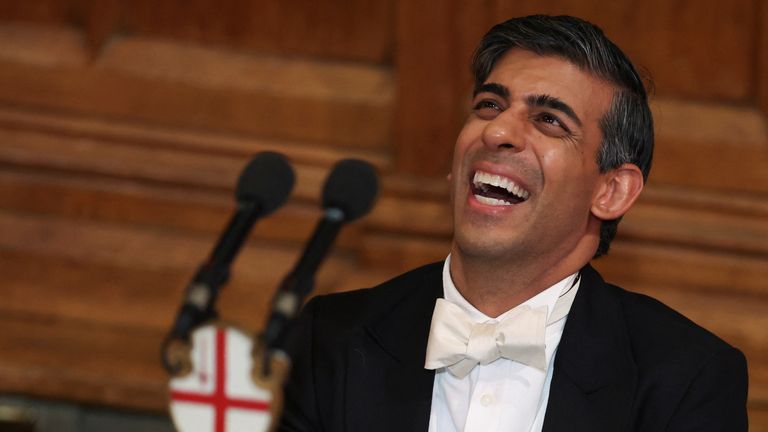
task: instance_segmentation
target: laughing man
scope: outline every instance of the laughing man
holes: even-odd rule
[[[473,60],[475,83],[471,112],[456,142],[450,179],[454,227],[451,253],[444,262],[427,265],[367,290],[318,297],[307,304],[296,338],[293,372],[288,384],[281,431],[520,431],[573,432],[746,431],[746,364],[742,353],[654,299],[607,284],[588,262],[607,252],[618,223],[639,196],[650,170],[653,150],[653,123],[644,86],[630,60],[594,25],[573,17],[529,16],[497,24],[483,38]]]

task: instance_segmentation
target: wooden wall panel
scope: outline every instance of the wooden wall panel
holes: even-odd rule
[[[193,1],[171,0],[143,0],[134,3],[125,16],[123,27],[126,32],[152,36],[168,37],[203,43],[215,43],[250,51],[282,55],[303,55],[384,63],[391,55],[394,5],[392,1],[362,0],[317,1],[307,0],[285,2],[237,0],[197,0]]]
[[[397,35],[398,49],[396,61],[398,81],[396,105],[399,113],[396,119],[397,162],[399,170],[420,176],[433,176],[441,172],[446,173],[450,163],[453,145],[460,121],[454,102],[459,99],[457,81],[462,69],[454,50],[461,27],[457,26],[453,0],[443,0],[439,2],[421,1],[398,1],[397,18]],[[424,20],[425,15],[429,15],[430,19]],[[432,127],[442,123],[443,127]]]
[[[468,111],[472,79],[469,73],[471,57],[477,42],[493,21],[492,12],[486,2],[469,2],[454,0],[443,0],[439,2],[419,0],[415,1],[399,1],[397,10],[398,24],[396,35],[398,49],[395,56],[397,87],[395,135],[395,159],[401,172],[424,177],[445,176],[450,170],[454,142]]]
[[[392,82],[390,73],[384,69],[361,65],[321,63],[298,60],[245,56],[232,51],[222,52],[179,44],[140,39],[124,39],[109,46],[95,62],[89,62],[80,33],[69,29],[51,29],[39,32],[27,26],[0,25],[0,100],[14,104],[75,111],[83,114],[180,127],[236,132],[274,139],[319,142],[349,147],[383,148],[390,140]],[[49,47],[57,47],[58,53],[52,57],[45,55]]]
[[[756,78],[758,82],[758,92],[757,94],[758,104],[762,109],[764,115],[768,116],[768,2],[764,1],[757,2],[760,6],[758,26],[759,31],[758,40],[758,46],[756,60]]]
[[[5,278],[0,315],[0,348],[4,352],[0,365],[0,391],[159,411],[165,408],[166,377],[158,361],[158,346],[173,317],[184,287],[211,247],[233,207],[229,192],[206,192],[205,185],[173,188],[129,179],[110,179],[73,168],[51,176],[51,170],[15,170],[0,162],[0,270]],[[239,256],[231,283],[223,290],[219,305],[222,315],[250,331],[262,327],[266,308],[274,289],[297,257],[297,252],[318,217],[320,209],[293,204],[276,215],[278,219],[257,225],[255,235]],[[327,292],[342,284],[342,279],[356,267],[347,247],[355,247],[361,242],[354,237],[358,227],[350,227],[317,278],[317,290]]]
[[[658,146],[651,181],[635,209],[624,219],[611,254],[596,264],[612,282],[659,297],[744,350],[750,365],[750,408],[753,430],[768,429],[768,354],[764,330],[768,260],[768,150],[766,62],[768,7],[755,0],[602,3],[564,0],[549,2],[357,0],[227,2],[40,0],[0,4],[0,272],[5,278],[4,301],[0,303],[0,391],[151,410],[164,410],[166,382],[157,357],[158,344],[176,309],[185,284],[212,245],[230,213],[236,175],[252,153],[266,149],[283,151],[295,164],[299,180],[290,203],[271,217],[258,223],[220,300],[223,315],[252,331],[260,328],[267,300],[314,227],[321,181],[334,161],[347,156],[369,159],[381,170],[383,189],[377,206],[367,218],[346,228],[318,280],[317,294],[374,285],[409,268],[446,257],[452,233],[446,175],[457,130],[465,118],[471,80],[467,63],[478,39],[496,20],[528,12],[575,13],[595,20],[657,78],[660,94],[654,101]]]
[[[31,0],[22,2],[10,1],[6,1],[0,2],[0,19],[4,21],[13,20],[42,23],[43,24],[58,24],[66,22],[76,22],[79,17],[83,16],[85,10],[83,1],[36,0]]]
[[[561,0],[545,2],[530,0],[511,2],[497,0],[495,8],[497,20],[537,13],[576,15],[596,23],[626,52],[636,65],[648,70],[660,95],[701,99],[726,100],[744,102],[751,100],[755,87],[753,71],[757,24],[758,2],[751,0],[737,0],[725,2],[717,0],[687,0],[677,1],[655,0],[642,2],[625,0],[607,3],[599,0]]]
[[[731,191],[738,194],[764,194],[768,192],[768,126],[765,115],[755,106],[732,106],[714,103],[702,103],[658,98],[652,101],[656,133],[656,142],[653,167],[650,176],[650,182],[654,184],[669,184],[710,189],[718,191]]]
[[[3,331],[0,335],[0,350],[6,353],[0,366],[0,374],[3,378],[2,392],[7,393],[58,399],[91,404],[100,404],[159,412],[165,410],[167,398],[165,387],[166,374],[158,364],[157,348],[162,340],[162,334],[156,331],[97,325],[90,321],[81,321],[51,317],[46,318],[3,312],[0,322]]]
[[[297,0],[286,2],[263,0],[142,0],[138,1],[108,0],[91,1],[87,0],[31,0],[23,2],[1,2],[0,7],[0,19],[49,24],[54,23],[83,28],[96,45],[102,45],[111,36],[137,35],[186,41],[198,44],[219,46],[272,55],[306,56],[378,63],[386,63],[392,55],[394,4],[393,0]]]

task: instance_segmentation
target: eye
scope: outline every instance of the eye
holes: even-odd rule
[[[503,110],[501,106],[495,101],[491,99],[482,99],[474,105],[473,110],[476,115],[482,119],[489,120],[494,118]]]
[[[548,113],[542,113],[539,117],[540,121],[557,126],[563,127],[563,126],[558,118]]]
[[[542,112],[535,115],[534,118],[541,131],[548,135],[557,136],[561,136],[570,135],[571,133],[570,129],[556,116],[548,112]]]

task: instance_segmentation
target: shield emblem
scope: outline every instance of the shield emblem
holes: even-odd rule
[[[212,324],[197,328],[191,335],[192,346],[190,355],[192,364],[192,371],[183,377],[172,378],[170,382],[170,412],[176,429],[180,432],[212,432],[267,431],[270,427],[272,416],[270,409],[273,399],[272,393],[255,385],[251,377],[253,340],[245,333],[232,327]]]

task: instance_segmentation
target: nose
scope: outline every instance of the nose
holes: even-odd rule
[[[523,126],[521,121],[514,116],[512,112],[505,112],[487,123],[483,131],[482,138],[484,145],[490,150],[504,150],[518,152],[522,151],[525,147],[522,131]]]

